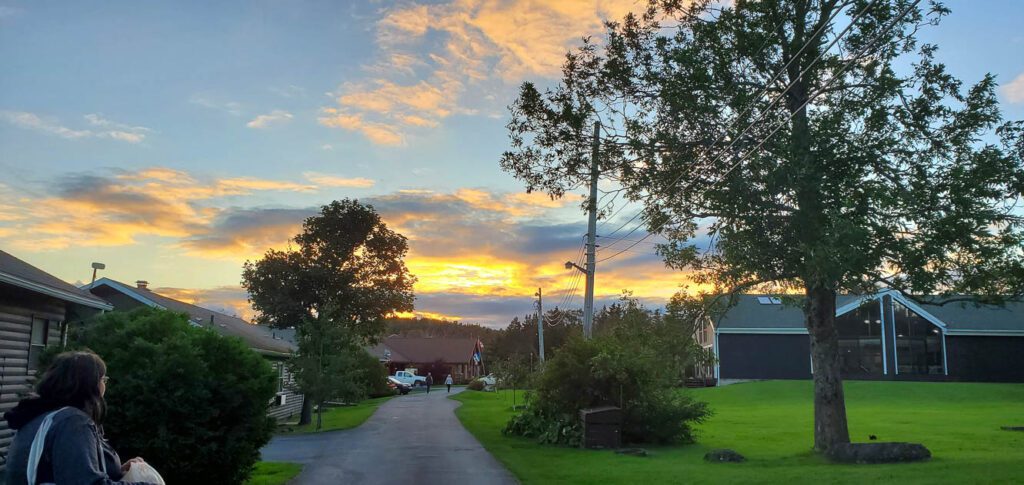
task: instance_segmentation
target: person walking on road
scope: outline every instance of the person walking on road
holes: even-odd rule
[[[447,387],[447,392],[450,393],[451,387],[453,383],[453,379],[451,375],[449,373],[445,379],[445,383]]]
[[[426,392],[429,393],[432,385],[433,384],[433,380],[432,373],[428,373],[425,383],[426,383]]]

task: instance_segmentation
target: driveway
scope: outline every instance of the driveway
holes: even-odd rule
[[[359,427],[350,430],[303,435],[277,436],[261,450],[263,460],[303,463],[303,471],[291,484],[456,484],[469,483],[480,485],[517,483],[515,479],[459,422],[453,411],[460,403],[448,399],[443,387],[435,387],[431,393],[417,393],[396,397],[380,406],[374,415]],[[462,392],[454,388],[452,394]]]

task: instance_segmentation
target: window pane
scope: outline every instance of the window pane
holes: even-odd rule
[[[839,335],[839,340],[841,359],[841,371],[847,375],[881,375],[883,371],[881,329],[881,318],[879,305],[876,300],[872,300],[858,308],[837,318],[836,322]]]
[[[31,345],[45,345],[47,338],[47,320],[33,317],[31,327]]]
[[[940,329],[899,302],[894,302],[894,309],[896,324],[896,345],[899,373],[904,374],[943,374],[942,336]]]

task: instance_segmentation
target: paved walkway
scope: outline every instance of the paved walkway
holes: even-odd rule
[[[461,425],[453,412],[460,403],[448,399],[443,386],[434,388],[430,394],[420,392],[394,398],[385,403],[362,425],[351,430],[292,436],[277,436],[261,450],[263,460],[303,463],[303,471],[291,484],[445,484],[503,485],[517,483],[513,476]],[[452,394],[462,391],[459,387]]]

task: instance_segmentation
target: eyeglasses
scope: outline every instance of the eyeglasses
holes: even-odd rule
[[[103,376],[101,379],[104,384],[108,383],[110,379],[109,376]]]

